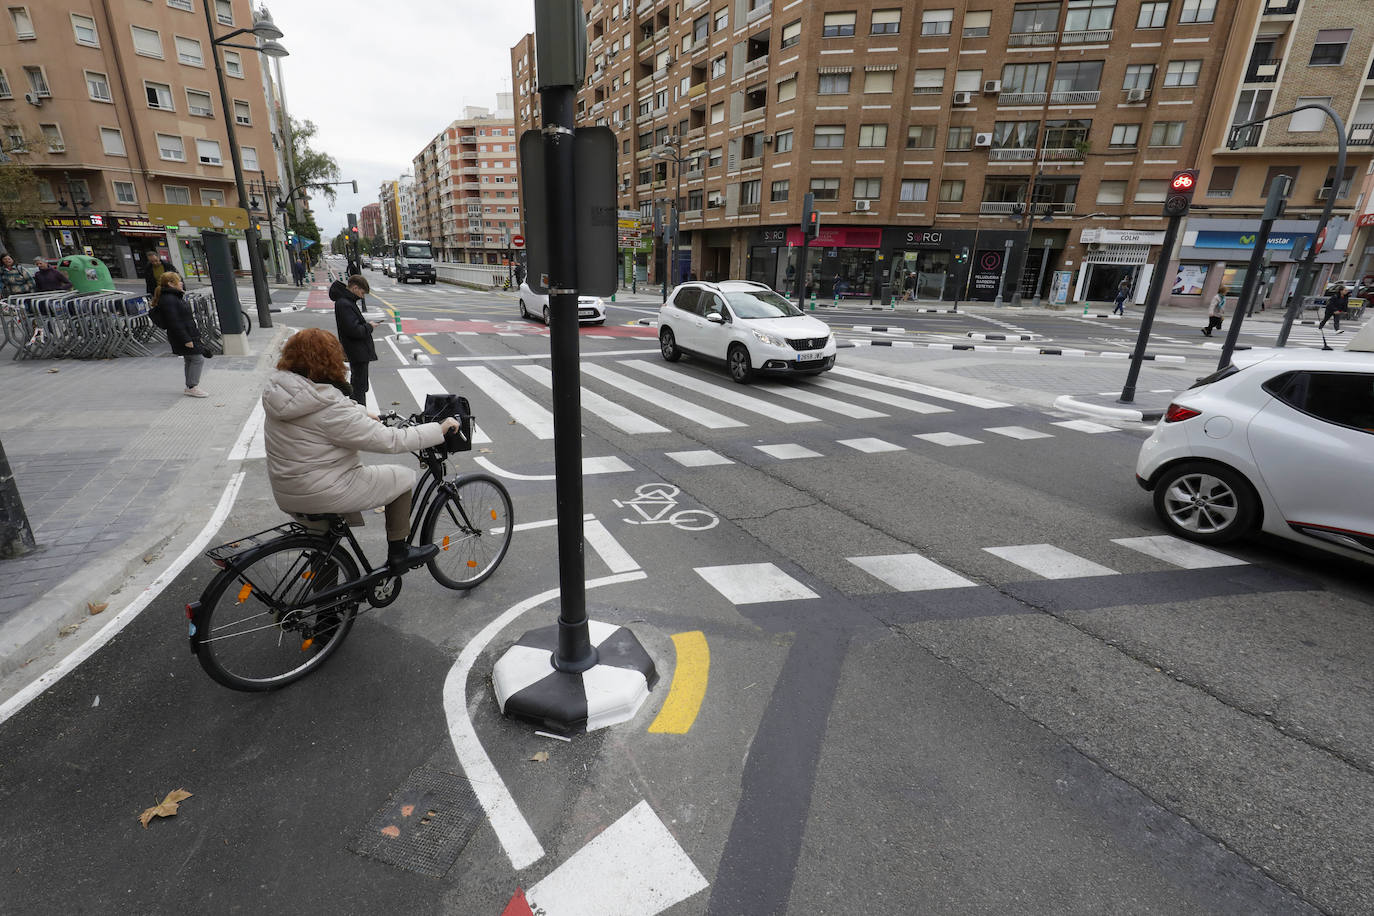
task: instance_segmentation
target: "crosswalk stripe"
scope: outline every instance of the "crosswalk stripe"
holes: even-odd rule
[[[654,388],[629,377],[592,362],[583,362],[581,369],[583,373],[615,387],[622,392],[639,398],[693,422],[711,429],[744,427],[744,423]]]
[[[915,434],[915,438],[921,439],[942,446],[951,447],[974,444],[982,444],[982,441],[950,432],[938,432],[926,434]]]
[[[741,393],[738,388],[728,389],[695,378],[681,371],[670,369],[662,365],[645,360],[621,360],[621,364],[705,396],[783,423],[819,422],[817,418]]]
[[[864,371],[837,365],[831,371],[836,374],[872,383],[900,389],[978,408],[989,409],[1008,407],[1007,403],[902,379],[895,379]]]
[[[628,434],[668,432],[667,428],[604,397],[583,386],[581,390],[581,401],[583,408],[599,416],[617,429]],[[516,365],[516,369],[548,388],[552,388],[553,378],[549,367],[534,364]]]
[[[789,444],[761,445],[754,446],[756,449],[775,458],[784,460],[814,457],[823,457],[820,453],[800,445],[787,443]]]
[[[1167,535],[1113,539],[1113,543],[1117,544],[1185,569],[1195,569],[1242,565],[1249,565],[1244,561],[1194,543]]]
[[[848,557],[848,561],[897,590],[903,592],[950,588],[972,587],[978,585],[918,553],[880,556]]]
[[[1092,434],[1096,434],[1115,431],[1114,427],[1085,420],[1054,421],[1053,425],[1072,430]]]
[[[860,438],[856,439],[840,440],[837,443],[865,453],[875,453],[905,450],[905,447],[876,438]]]
[[[999,547],[988,547],[983,550],[1044,578],[1051,579],[1060,579],[1108,575],[1117,575],[1117,571],[1088,560],[1056,546],[1048,544],[1036,544]]]
[[[789,600],[818,598],[818,595],[771,563],[757,563],[695,568],[695,572],[728,600],[737,605]]]
[[[985,431],[1017,440],[1027,440],[1045,438],[1053,438],[1052,434],[1045,433],[1018,426],[986,428]]]
[[[732,460],[710,450],[692,450],[688,451],[668,452],[665,456],[685,467],[698,467],[733,464]]]
[[[810,382],[810,384],[895,407],[922,414],[928,414],[950,412],[949,408],[907,398],[892,393],[873,390],[827,378],[819,377]]]
[[[423,407],[426,395],[450,393],[447,387],[438,380],[428,368],[403,368],[398,370],[398,374],[410,392],[418,409]],[[489,444],[492,440],[474,421],[472,425],[472,439],[474,444]]]
[[[886,417],[887,414],[825,396],[809,390],[780,385],[760,386],[760,390],[765,390],[772,394],[792,399],[816,408],[833,412],[849,418],[862,419]]]
[[[464,374],[503,409],[519,424],[525,427],[538,439],[548,440],[554,437],[552,413],[488,368],[479,366],[458,366],[458,371]]]

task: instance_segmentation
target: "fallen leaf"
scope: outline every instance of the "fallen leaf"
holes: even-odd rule
[[[96,615],[104,611],[109,607],[108,602],[96,603],[88,602],[87,605],[88,610],[91,615]]]
[[[150,564],[160,558],[160,554],[150,554],[143,557],[143,562],[146,564]]]
[[[57,368],[50,368],[47,370],[49,374],[52,374],[60,372],[61,370]]]
[[[546,762],[549,758],[550,754],[546,751],[539,751],[529,758],[530,761],[539,762]]]
[[[79,629],[79,625],[75,624],[70,624],[59,629],[59,636],[64,637],[69,635]]]
[[[193,795],[182,788],[169,792],[160,804],[146,809],[139,817],[143,827],[147,829],[149,823],[153,817],[170,817],[178,813],[179,803]]]

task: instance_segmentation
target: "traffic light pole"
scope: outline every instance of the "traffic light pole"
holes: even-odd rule
[[[1164,283],[1166,270],[1160,266],[1153,272],[1136,344],[1132,354],[1127,378],[1118,402],[1130,404],[1134,402],[1139,375]],[[1176,214],[1170,217],[1161,250],[1161,262],[1166,266],[1171,261],[1184,214]]]
[[[1246,278],[1229,326],[1218,364],[1218,370],[1226,367],[1230,362],[1247,309],[1259,282],[1268,240],[1273,224],[1283,211],[1284,198],[1293,181],[1287,175],[1276,175],[1271,182],[1254,249],[1247,267]]]
[[[805,310],[805,303],[807,283],[806,279],[809,257],[809,243],[812,236],[812,225],[817,219],[814,208],[814,196],[813,192],[807,192],[803,199],[803,210],[801,227],[802,237],[802,244],[800,260],[797,273],[797,290],[798,306],[799,310]]]

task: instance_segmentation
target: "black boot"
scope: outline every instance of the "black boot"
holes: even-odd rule
[[[439,551],[437,545],[430,545],[409,546],[404,540],[388,541],[388,564],[394,569],[411,569],[416,568],[436,556]]]

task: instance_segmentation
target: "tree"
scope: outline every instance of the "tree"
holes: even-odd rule
[[[43,212],[37,189],[37,176],[21,157],[31,151],[28,146],[14,144],[10,139],[10,130],[4,129],[0,134],[0,239],[6,251],[13,252],[15,248],[10,233],[11,227],[24,227],[31,222],[41,222]],[[10,111],[0,111],[0,121],[6,129],[14,123]]]
[[[292,144],[291,159],[296,184],[301,185],[338,180],[340,172],[336,160],[330,155],[314,149],[310,142],[319,129],[311,120],[298,121],[288,117]],[[301,218],[297,218],[297,208],[291,205],[287,210],[288,225],[299,237],[321,242],[323,236],[307,205],[300,208]],[[321,188],[330,202],[334,201],[336,193],[332,187],[326,186]]]

